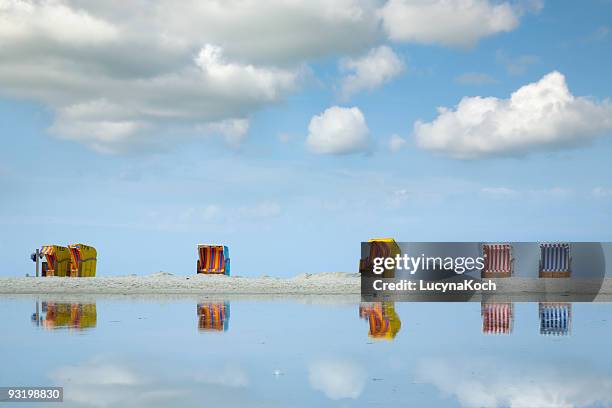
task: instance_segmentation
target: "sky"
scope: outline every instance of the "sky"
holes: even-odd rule
[[[399,241],[612,241],[612,81],[612,2],[603,0],[570,1],[406,0],[370,1],[352,0],[186,1],[179,7],[167,0],[119,2],[0,0],[0,240],[1,276],[22,276],[35,270],[28,254],[41,245],[81,242],[98,248],[98,275],[146,274],[161,271],[184,275],[196,272],[197,243],[228,244],[233,274],[251,276],[357,270],[361,241],[374,237],[393,237]]]

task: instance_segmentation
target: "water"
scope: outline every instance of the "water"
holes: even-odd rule
[[[173,406],[180,407],[270,407],[511,406],[612,406],[611,303],[501,304],[459,303],[317,304],[316,300],[225,301],[205,302],[190,298],[145,300],[141,299],[94,298],[78,303],[47,302],[43,297],[0,298],[0,320],[2,324],[0,386],[65,386],[64,404],[20,404],[16,406],[151,407]]]

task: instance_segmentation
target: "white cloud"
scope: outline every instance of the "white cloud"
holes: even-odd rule
[[[430,122],[417,121],[414,126],[414,133],[419,147],[448,155],[460,159],[473,159],[487,156],[524,154],[537,149],[554,149],[584,144],[612,129],[612,103],[607,100],[600,102],[584,97],[578,97],[571,94],[567,86],[564,76],[558,72],[553,72],[544,76],[540,81],[523,86],[513,93],[509,99],[500,99],[493,97],[464,97],[454,110],[441,107],[437,118]]]
[[[320,57],[359,54],[378,44],[383,36],[380,21],[394,39],[411,41],[468,44],[483,36],[511,29],[517,24],[519,12],[506,4],[493,5],[484,0],[462,0],[415,3],[392,0],[382,6],[381,0],[299,0],[183,1],[180,8],[171,0],[136,0],[128,2],[94,2],[86,0],[0,0],[0,97],[24,99],[44,104],[54,115],[51,132],[60,137],[79,142],[103,152],[122,152],[130,150],[165,149],[180,141],[200,137],[207,127],[217,128],[219,123],[241,125],[222,134],[229,144],[235,146],[246,137],[246,121],[254,112],[282,101],[303,84],[308,72],[307,63]],[[352,72],[344,80],[343,91],[349,94],[381,85],[399,74],[402,64],[390,48],[382,46],[363,57],[346,60],[346,69]]]
[[[371,50],[365,55],[358,58],[349,58],[341,62],[340,67],[343,71],[353,72],[342,79],[341,94],[346,98],[363,90],[372,90],[390,81],[401,73],[404,69],[404,64],[389,46],[381,46]]]
[[[380,11],[383,26],[390,39],[394,41],[406,41],[429,44],[433,43],[454,46],[471,46],[484,37],[513,30],[519,23],[520,10],[516,10],[508,3],[493,3],[487,0],[389,0]]]
[[[346,398],[357,399],[361,394],[365,385],[366,373],[362,367],[350,361],[332,360],[334,361],[321,361],[313,363],[309,368],[309,381],[312,387],[316,390],[322,391],[328,398],[335,400]]]
[[[389,140],[388,145],[389,149],[392,153],[396,153],[400,151],[406,144],[407,143],[405,139],[400,136],[396,134],[393,134]]]
[[[356,107],[348,108],[334,106],[325,110],[322,114],[314,116],[311,120],[309,126],[309,134],[306,142],[309,149],[313,152],[319,154],[345,154],[368,151],[370,143],[370,133],[366,123],[365,118],[360,109]]]
[[[527,364],[495,359],[475,358],[468,359],[447,360],[441,359],[429,359],[421,361],[417,367],[417,379],[422,382],[431,383],[444,393],[454,396],[461,406],[470,407],[584,407],[612,404],[612,379],[608,374],[594,370],[586,372],[583,363],[579,368],[563,364],[554,366]],[[577,374],[572,376],[565,375],[566,371]]]
[[[250,123],[247,119],[227,119],[222,121],[210,123],[204,127],[205,133],[210,133],[222,135],[226,143],[231,146],[236,147],[242,143],[246,137],[248,132]]]
[[[0,0],[0,38],[7,42],[29,43],[37,40],[48,41],[70,45],[79,46],[92,45],[111,42],[117,39],[120,31],[113,25],[90,14],[83,10],[72,9],[67,5],[57,1],[40,1],[36,2],[15,0]]]
[[[225,61],[221,48],[207,44],[184,66],[174,72],[149,78],[109,78],[105,76],[97,78],[84,72],[59,70],[50,74],[43,65],[29,72],[25,76],[40,76],[48,80],[35,89],[33,84],[19,82],[22,75],[16,67],[11,71],[6,66],[0,67],[0,83],[11,80],[6,88],[8,92],[16,94],[25,93],[52,106],[56,115],[51,131],[61,137],[78,141],[103,152],[116,152],[171,143],[209,133],[221,133],[229,144],[236,145],[244,139],[248,129],[248,121],[243,116],[266,105],[278,102],[297,87],[301,74],[299,69],[293,70],[264,67]]]
[[[321,56],[365,51],[379,38],[375,0],[307,1],[280,0],[227,2],[187,0],[178,7],[171,0],[135,1],[125,3],[76,0],[0,0],[0,96],[32,100],[46,105],[56,115],[51,131],[61,137],[81,142],[100,151],[111,152],[165,147],[183,139],[197,137],[201,129],[212,123],[244,120],[253,112],[280,101],[300,86],[307,61]],[[230,144],[237,144],[245,136],[240,127],[224,134]]]

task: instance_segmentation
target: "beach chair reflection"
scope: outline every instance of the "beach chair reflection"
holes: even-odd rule
[[[198,323],[198,329],[201,331],[227,331],[229,327],[230,307],[228,302],[220,302],[216,303],[202,303],[197,305]]]
[[[548,302],[546,303],[539,303],[540,333],[542,335],[565,336],[570,334],[571,330],[571,303],[558,303]]]
[[[514,318],[514,310],[513,303],[486,303],[481,303],[482,329],[483,334],[496,334],[507,335],[512,334]]]
[[[368,335],[370,338],[386,340],[393,340],[401,328],[401,320],[394,307],[394,302],[361,302],[359,309],[359,314],[360,318],[367,320],[369,324],[369,330]]]
[[[32,316],[33,323],[46,329],[67,329],[82,330],[96,327],[97,323],[97,312],[95,303],[76,303],[48,302],[44,302],[39,310],[39,303],[36,304],[36,311]]]

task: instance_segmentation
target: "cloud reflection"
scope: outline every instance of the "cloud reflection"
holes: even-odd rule
[[[520,364],[513,361],[475,357],[475,358],[448,359],[434,358],[422,360],[417,366],[416,375],[418,381],[434,385],[443,393],[455,397],[461,406],[468,407],[586,407],[612,404],[612,376],[605,372],[601,372],[594,368],[588,371],[565,363],[551,365],[526,363]]]
[[[321,360],[310,365],[309,370],[309,380],[311,385],[314,389],[323,392],[329,399],[336,400],[346,398],[357,399],[361,394],[365,385],[366,377],[366,372],[363,367],[353,362],[344,360]]]
[[[249,406],[266,407],[276,405],[271,401],[264,401],[261,396],[254,395],[249,387],[250,381],[248,373],[241,367],[235,366],[207,367],[190,373],[176,368],[160,371],[144,363],[134,365],[112,362],[100,357],[79,364],[62,366],[48,374],[55,385],[64,387],[64,407],[91,407],[110,408],[129,407],[134,408],[145,407],[149,408],[175,406],[190,407],[213,406],[223,404],[224,407],[238,407]]]

